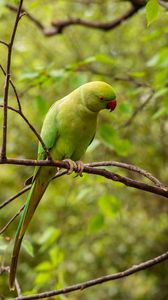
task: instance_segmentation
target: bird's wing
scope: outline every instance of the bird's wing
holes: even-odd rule
[[[43,125],[41,132],[41,137],[49,151],[53,148],[59,135],[58,128],[58,123],[57,116],[58,112],[55,108],[55,104],[54,106],[52,106],[47,114],[45,119]],[[38,152],[38,160],[42,159],[46,159],[46,154],[41,144],[42,143],[39,143]]]
[[[53,105],[48,112],[44,121],[43,126],[41,131],[41,135],[42,139],[49,151],[53,148],[56,143],[57,140],[59,135],[57,117],[57,111],[55,108],[56,105]],[[38,150],[38,154],[37,159],[40,160],[44,160],[48,157],[47,156],[43,147],[41,143],[39,143]],[[26,186],[33,183],[35,179],[40,168],[39,166],[36,166],[34,171],[33,175],[26,180],[24,184]]]

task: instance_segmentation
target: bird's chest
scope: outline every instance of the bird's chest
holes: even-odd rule
[[[74,160],[77,160],[81,158],[81,157],[85,152],[87,148],[95,134],[96,128],[96,117],[90,116],[81,116],[80,114],[76,115],[71,114],[66,120],[61,118],[60,122],[60,126],[59,135],[57,143],[57,147],[61,153],[63,159],[64,158],[70,158]]]

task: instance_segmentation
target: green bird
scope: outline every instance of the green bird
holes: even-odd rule
[[[114,110],[116,106],[116,96],[112,87],[107,83],[99,81],[86,83],[75,90],[68,95],[54,103],[49,110],[44,120],[41,132],[41,136],[51,155],[52,159],[59,160],[69,159],[73,161],[78,161],[84,154],[87,148],[94,138],[96,132],[97,118],[99,112],[104,109]],[[17,230],[15,238],[13,252],[11,260],[9,283],[9,286],[12,291],[15,287],[15,278],[18,258],[23,237],[38,205],[49,183],[55,174],[56,172],[56,167],[51,166],[43,167],[35,167],[32,184]],[[46,154],[41,144],[39,144],[38,151],[38,160],[46,159]]]

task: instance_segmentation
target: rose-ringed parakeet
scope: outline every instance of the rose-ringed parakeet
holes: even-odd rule
[[[116,96],[112,87],[107,83],[99,81],[86,83],[75,90],[71,93],[60,100],[56,101],[51,107],[46,116],[42,127],[41,136],[53,159],[58,160],[70,159],[74,161],[78,161],[82,157],[95,135],[97,122],[97,117],[99,112],[104,109],[114,110],[116,106]],[[15,238],[13,252],[11,262],[9,283],[10,289],[14,289],[17,264],[21,243],[28,226],[32,218],[36,208],[44,193],[50,181],[56,173],[56,167],[46,167],[36,167],[34,173],[31,189],[28,195],[24,210],[20,219]],[[41,144],[39,144],[38,151],[38,160],[46,159],[46,154]]]

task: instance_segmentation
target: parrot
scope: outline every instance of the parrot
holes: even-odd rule
[[[114,110],[117,104],[116,95],[111,85],[102,81],[92,81],[82,85],[63,98],[57,101],[51,106],[44,119],[41,131],[41,137],[47,148],[53,160],[67,160],[70,168],[72,166],[70,162],[76,163],[77,167],[79,161],[86,151],[87,148],[93,140],[96,132],[97,118],[99,112],[104,109]],[[32,177],[31,188],[27,197],[26,203],[19,222],[14,241],[13,253],[11,259],[9,281],[9,286],[10,290],[15,290],[15,279],[18,259],[22,241],[28,226],[42,197],[47,187],[58,169],[54,166],[36,166]],[[42,145],[39,142],[37,160],[43,160],[47,159],[46,153]]]

